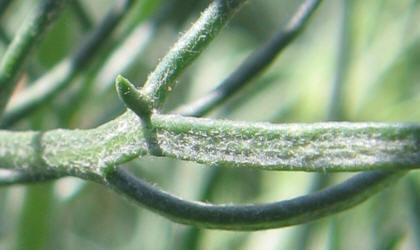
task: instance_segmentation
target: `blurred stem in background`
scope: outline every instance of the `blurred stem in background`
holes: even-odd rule
[[[64,123],[71,125],[80,123],[74,117],[83,117],[77,114],[85,103],[93,98],[103,98],[104,92],[108,90],[114,85],[114,80],[118,74],[125,73],[135,60],[143,55],[144,50],[153,39],[156,31],[161,24],[167,11],[169,11],[168,6],[174,6],[171,3],[178,0],[172,0],[161,4],[160,1],[152,0],[141,1],[134,7],[132,13],[127,17],[126,24],[120,34],[116,37],[111,42],[98,57],[97,63],[87,70],[78,89],[72,95],[62,108],[61,119],[68,120]],[[158,13],[154,14],[158,8]]]
[[[0,41],[2,41],[4,45],[5,43],[6,45],[10,43],[11,41],[11,40],[4,29],[1,26],[0,29]]]
[[[16,249],[21,250],[38,250],[51,249],[50,244],[53,242],[51,236],[53,232],[53,222],[55,210],[54,209],[54,183],[42,183],[40,184],[35,184],[25,188],[25,195],[18,226],[18,231],[16,241]]]
[[[1,18],[9,6],[11,4],[12,0],[0,0],[0,18]]]
[[[0,0],[0,21],[9,6],[11,4],[12,0]],[[0,24],[0,41],[4,43],[5,44],[9,44],[11,40],[10,38],[2,26]]]
[[[33,49],[47,29],[55,20],[59,14],[62,7],[66,1],[64,0],[44,0],[39,5],[37,9],[25,20],[24,24],[22,24],[13,40],[9,45],[5,53],[2,57],[0,63],[0,117],[1,117],[14,89],[17,85],[21,71],[25,63],[29,57]]]
[[[18,223],[16,243],[16,249],[21,250],[40,250],[53,248],[54,241],[52,240],[56,230],[54,222],[54,218],[58,211],[56,209],[57,202],[55,194],[56,182],[52,181],[50,182],[32,184],[24,187],[24,197],[20,213],[20,220]],[[45,117],[41,116],[36,116],[31,119],[31,129],[36,130],[41,130],[45,125]]]
[[[94,22],[85,9],[80,1],[81,0],[73,0],[69,3],[71,4],[70,6],[74,13],[78,22],[80,23],[80,26],[83,31],[87,31],[91,30],[94,26]]]
[[[136,0],[123,0],[115,4],[108,12],[96,29],[94,29],[90,35],[76,52],[56,65],[53,69],[43,76],[29,87],[19,93],[16,97],[7,107],[0,123],[0,127],[4,128],[12,125],[44,104],[60,93],[70,85],[76,77],[83,71],[85,67],[91,64],[93,59],[97,54],[100,49],[109,38],[112,33],[123,18],[133,5]]]
[[[409,205],[409,210],[411,214],[412,222],[414,230],[415,235],[417,240],[417,249],[420,250],[420,215],[419,210],[420,212],[420,188],[418,178],[419,177],[418,172],[417,174],[409,178],[407,178],[408,180],[406,184],[406,187],[408,191],[410,204]]]

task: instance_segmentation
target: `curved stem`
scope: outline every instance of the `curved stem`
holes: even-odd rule
[[[405,172],[396,173],[385,171],[378,171],[357,175],[342,183],[319,192],[284,201],[259,205],[245,205],[241,206],[229,205],[216,205],[199,202],[190,202],[158,190],[151,185],[126,173],[123,169],[117,168],[108,175],[107,180],[110,186],[134,199],[142,205],[174,221],[185,224],[208,228],[230,230],[257,230],[289,226],[304,223],[345,210],[362,202],[394,180],[398,176],[402,176]]]

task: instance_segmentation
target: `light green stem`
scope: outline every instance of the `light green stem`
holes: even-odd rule
[[[154,131],[163,156],[199,162],[211,165],[224,165],[234,167],[250,167],[267,170],[324,171],[362,171],[376,169],[402,169],[418,167],[420,162],[420,126],[411,124],[359,123],[276,124],[239,122],[154,114],[151,120]],[[44,132],[20,132],[0,131],[0,167],[17,170],[24,169],[49,174],[72,175],[87,179],[101,181],[104,173],[108,168],[148,153],[147,143],[143,135],[144,129],[134,112],[129,111],[117,119],[95,129],[85,130],[65,130],[61,129]]]

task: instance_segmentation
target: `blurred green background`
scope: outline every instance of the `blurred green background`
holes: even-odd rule
[[[412,171],[407,177],[356,208],[306,225],[256,232],[233,232],[199,229],[174,223],[137,205],[103,186],[71,178],[40,184],[0,188],[0,249],[254,249],[420,249],[420,176],[417,171]],[[420,8],[418,0],[352,0],[325,0],[314,14],[305,30],[260,77],[214,112],[211,117],[235,120],[283,122],[316,122],[330,120],[404,122],[420,122]],[[114,118],[126,109],[119,100],[113,86],[114,77],[120,72],[140,87],[149,73],[177,39],[194,21],[210,1],[178,0],[139,0],[122,22],[96,58],[86,66],[70,87],[49,103],[11,128],[16,130],[66,128],[91,128]],[[150,157],[125,164],[126,168],[167,191],[187,199],[207,201],[214,203],[259,203],[287,199],[313,191],[321,174],[294,172],[266,172],[239,169],[211,168],[188,162]],[[223,80],[256,48],[282,27],[293,14],[301,1],[250,0],[192,66],[181,77],[165,108],[168,112],[179,105],[186,104],[205,94]],[[71,55],[117,1],[103,0],[79,1],[92,25],[81,22],[81,13],[68,6],[37,48],[28,63],[20,84],[22,88],[51,70],[57,62]],[[23,21],[41,1],[14,0],[0,20],[0,27],[11,39]],[[340,182],[352,174],[330,174],[328,184]],[[0,44],[0,57],[4,54],[8,42],[3,40]],[[331,110],[339,110],[332,116]]]

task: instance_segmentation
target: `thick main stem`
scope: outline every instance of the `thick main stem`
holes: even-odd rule
[[[407,124],[363,123],[278,124],[237,122],[155,114],[151,121],[163,156],[213,165],[222,165],[236,167],[250,167],[265,170],[324,171],[361,171],[377,169],[400,169],[415,168],[420,165],[420,126]],[[54,130],[46,132],[18,132],[0,131],[0,168],[19,170],[24,169],[36,172],[43,171],[49,175],[53,172],[61,175],[66,174],[100,181],[103,177],[103,173],[108,167],[128,161],[142,155],[148,154],[147,142],[144,136],[144,129],[135,114],[129,111],[117,119],[95,129],[85,130]]]

